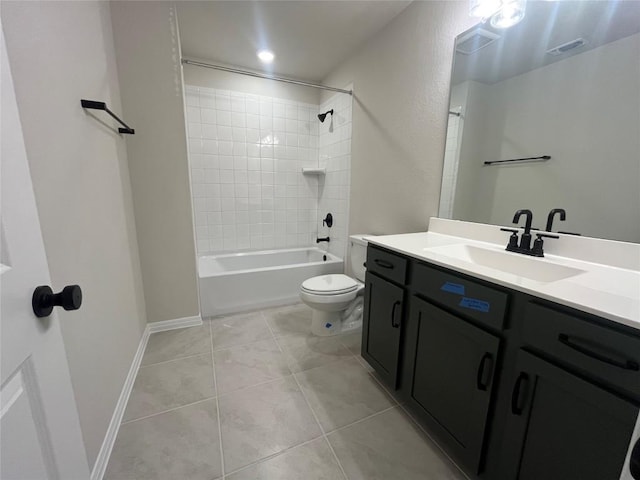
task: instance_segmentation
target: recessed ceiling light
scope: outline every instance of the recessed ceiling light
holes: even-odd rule
[[[260,60],[264,63],[272,63],[275,57],[274,53],[268,50],[262,50],[257,52],[257,55]]]

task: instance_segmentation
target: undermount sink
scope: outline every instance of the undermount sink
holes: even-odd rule
[[[500,251],[464,244],[455,244],[439,247],[427,248],[423,250],[433,253],[438,254],[473,264],[479,265],[507,273],[516,275],[540,282],[551,282],[575,276],[586,271],[550,262],[546,260],[528,257],[521,254]]]

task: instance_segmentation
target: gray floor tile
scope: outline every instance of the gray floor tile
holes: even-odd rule
[[[123,420],[127,421],[153,414],[215,396],[215,392],[213,376],[213,364],[210,352],[205,354],[148,366],[141,367],[136,378],[127,406]]]
[[[151,334],[141,364],[147,365],[183,357],[206,353],[211,351],[211,346],[209,328],[208,322],[201,326],[184,328]]]
[[[216,407],[216,401],[213,399],[145,419],[122,425],[119,432],[105,475],[105,480],[143,480],[148,479],[159,480],[168,479],[211,480],[221,477],[221,465]]]
[[[219,397],[220,417],[223,449],[226,471],[230,472],[291,447],[319,436],[321,432],[304,398],[293,377],[289,376],[272,382]]]
[[[330,337],[318,337],[311,334],[305,335],[296,334],[277,338],[278,343],[286,355],[290,369],[294,372],[299,372],[323,365],[348,357],[352,355],[342,344],[338,338],[334,336]]]
[[[309,402],[324,430],[328,432],[349,424],[390,407],[395,403],[354,357],[296,374],[298,380]]]
[[[360,355],[361,356],[356,356],[356,357],[359,362],[367,372],[372,373],[376,376],[375,371],[367,361]]]
[[[311,322],[312,310],[307,305],[301,304],[291,306],[281,307],[276,309],[266,310],[263,313],[273,332],[277,336],[293,334],[308,334],[311,329]]]
[[[216,377],[219,393],[222,394],[285,376],[290,374],[286,359],[273,339],[247,345],[228,348],[214,351]]]
[[[341,343],[355,355],[360,355],[361,353],[362,330],[360,329],[354,332],[339,336]]]
[[[274,457],[251,466],[241,471],[225,477],[230,480],[345,480],[325,439],[320,438],[307,444],[294,448]]]
[[[212,336],[214,350],[221,348],[251,343],[272,338],[271,333],[261,313],[256,313],[244,314],[233,316],[217,318],[210,321]]]
[[[328,438],[350,480],[465,480],[465,476],[457,469],[398,407],[384,413],[329,434]]]

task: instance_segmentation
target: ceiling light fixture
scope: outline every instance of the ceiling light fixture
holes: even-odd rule
[[[526,0],[504,0],[501,9],[491,17],[490,23],[492,27],[499,29],[508,28],[517,24],[525,17]]]
[[[502,5],[502,0],[470,0],[470,6],[469,15],[473,17],[481,18],[483,22],[499,11]]]
[[[268,50],[262,50],[257,52],[257,55],[261,62],[265,63],[266,64],[272,63],[275,57],[274,53]]]
[[[490,24],[493,28],[500,29],[508,28],[515,25],[521,21],[525,17],[526,0],[470,0],[470,8],[469,12],[470,16],[481,18],[483,23],[490,19]]]

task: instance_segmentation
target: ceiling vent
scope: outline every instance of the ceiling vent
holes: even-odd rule
[[[500,38],[500,36],[494,33],[481,28],[477,28],[461,37],[456,41],[456,51],[465,55],[470,55],[487,46]]]
[[[563,44],[550,49],[546,51],[546,53],[554,56],[558,56],[563,54],[569,51],[583,46],[587,44],[586,40],[582,38],[576,39]]]

